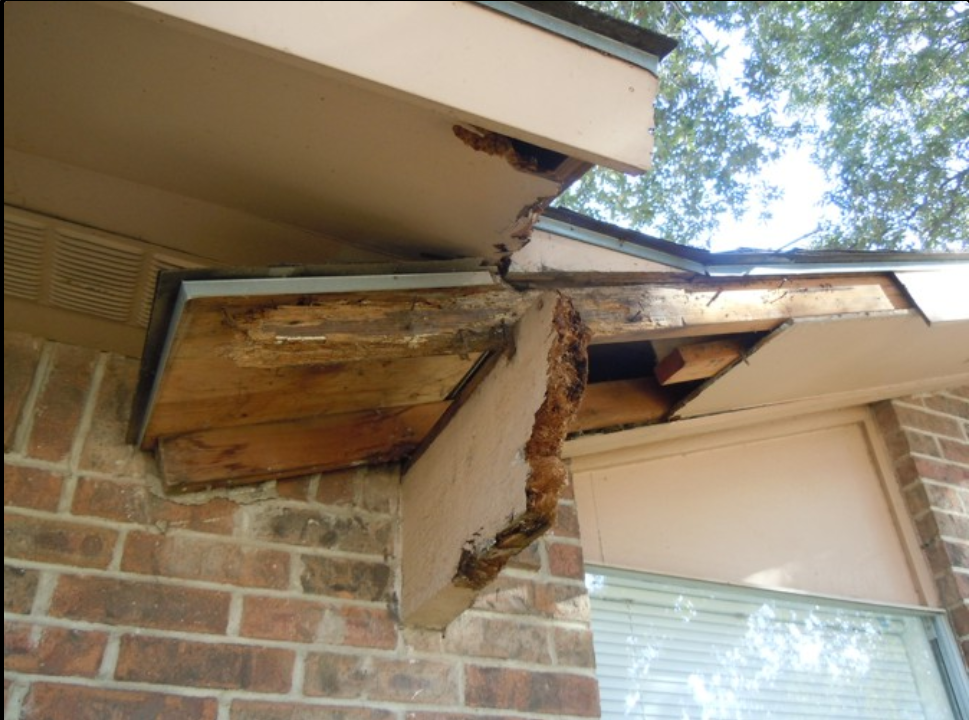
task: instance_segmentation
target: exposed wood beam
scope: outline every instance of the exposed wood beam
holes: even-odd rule
[[[506,562],[547,530],[553,522],[560,489],[567,475],[559,452],[585,386],[587,334],[569,300],[555,292],[536,297],[514,330],[514,350],[499,359],[438,435],[406,472],[402,480],[403,554],[402,612],[405,623],[441,629],[471,604],[477,592],[495,577]]]
[[[502,348],[507,340],[505,331],[516,322],[531,299],[502,284],[488,286],[296,296],[200,298],[190,302],[183,318],[179,341],[174,356],[188,359],[223,354],[240,367],[277,368],[292,365],[322,365],[434,355],[464,355]]]
[[[654,379],[645,377],[632,379],[601,382],[588,385],[577,415],[569,427],[570,432],[577,432],[608,428],[624,425],[641,425],[659,421],[665,418],[675,402],[674,394],[660,386]]]
[[[562,291],[571,298],[584,321],[593,333],[593,342],[607,342],[767,331],[792,318],[886,312],[909,308],[910,304],[891,277],[879,275],[814,278],[797,277],[748,280],[705,280],[692,282],[571,288]]]
[[[218,428],[159,439],[158,447],[159,466],[166,488],[182,490],[211,485],[239,484],[289,477],[367,463],[378,463],[400,460],[411,452],[447,408],[447,401],[386,410],[374,410],[228,428]]]
[[[176,435],[212,428],[267,423],[321,415],[345,414],[376,408],[391,408],[437,402],[446,399],[478,359],[478,353],[467,356],[450,355],[367,361],[326,366],[296,365],[268,368],[239,367],[223,354],[214,354],[181,359],[162,377],[150,420],[144,434],[143,447],[151,448],[159,436]]]
[[[657,363],[654,373],[661,386],[712,377],[741,358],[744,350],[742,342],[735,339],[725,339],[708,342],[682,345],[675,348]]]

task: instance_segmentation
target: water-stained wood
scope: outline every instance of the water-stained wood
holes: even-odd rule
[[[217,428],[160,439],[158,446],[159,465],[167,488],[180,490],[213,485],[238,484],[291,477],[361,464],[397,461],[411,452],[446,409],[447,401],[385,410],[377,409],[339,415],[330,415],[231,428]]]

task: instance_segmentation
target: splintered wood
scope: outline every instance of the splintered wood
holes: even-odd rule
[[[541,361],[520,362],[527,348],[545,358],[535,338],[552,338],[553,315],[540,328],[526,319],[541,298],[547,313],[564,302],[554,291],[518,290],[500,282],[483,285],[405,290],[192,298],[184,305],[158,376],[147,417],[139,419],[143,449],[158,451],[166,487],[181,490],[281,478],[364,463],[409,459],[415,449],[440,444],[428,439],[452,425],[464,398],[479,394],[481,377],[494,374],[496,358],[515,346],[516,374],[505,372],[500,387],[504,396],[468,433],[464,444],[480,443],[486,426],[517,439],[529,437],[548,382]],[[842,316],[846,314],[890,315],[910,305],[892,279],[878,274],[819,278],[696,279],[566,288],[562,290],[598,343],[678,338],[707,343],[721,336],[772,329],[792,318]],[[590,388],[577,416],[564,426],[576,433],[663,421],[682,394],[673,382],[706,377],[738,358],[734,348],[703,344],[683,347],[659,368],[660,386],[644,366],[642,377],[598,383]],[[509,517],[518,518],[528,509],[523,505],[503,515],[501,526],[484,523],[480,540],[496,555],[530,533],[523,525],[499,538]],[[479,568],[486,567],[481,545],[462,562],[461,581],[474,586]],[[478,467],[455,470],[456,477],[489,477],[490,457]],[[534,452],[528,459],[538,468],[542,463]],[[509,421],[525,412],[519,428]],[[457,572],[455,558],[448,580]]]
[[[559,491],[567,476],[560,454],[566,433],[579,405],[586,384],[588,332],[569,300],[555,292],[542,295],[524,314],[514,332],[514,352],[497,363],[447,425],[404,475],[402,492],[403,534],[403,569],[402,610],[405,622],[426,627],[442,628],[472,603],[475,593],[493,579],[508,560],[546,531],[554,520]]]

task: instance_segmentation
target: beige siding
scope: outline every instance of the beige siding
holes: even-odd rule
[[[584,550],[588,561],[648,571],[766,587],[905,604],[920,604],[923,593],[913,571],[917,564],[897,526],[886,484],[879,469],[863,413],[826,415],[817,422],[762,426],[728,436],[709,436],[656,447],[637,462],[577,472],[575,482]]]

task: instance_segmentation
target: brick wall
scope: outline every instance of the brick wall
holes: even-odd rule
[[[564,497],[555,533],[525,552],[446,634],[400,628],[393,609],[398,590],[398,476],[395,468],[375,468],[174,498],[161,494],[151,458],[122,442],[138,366],[136,361],[5,332],[4,377],[4,494],[5,718],[92,720],[123,718],[241,720],[308,720],[312,718],[455,720],[462,718],[546,718],[598,716],[598,696],[574,500]]]
[[[969,386],[947,391],[914,396],[881,403],[875,407],[875,415],[895,465],[896,474],[939,589],[940,595],[962,646],[964,656],[969,668]]]

